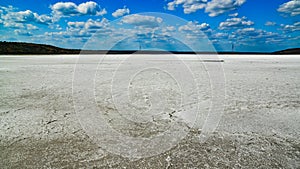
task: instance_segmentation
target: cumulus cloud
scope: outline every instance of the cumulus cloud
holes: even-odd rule
[[[36,15],[37,21],[36,19],[37,23],[43,24],[47,24],[48,25],[54,22],[53,18],[51,16],[45,15]]]
[[[51,17],[47,15],[40,15],[30,10],[20,11],[16,11],[17,9],[11,6],[7,7],[1,7],[0,10],[0,18],[1,22],[0,22],[4,27],[9,28],[15,29],[14,32],[17,35],[28,36],[32,36],[32,33],[28,31],[37,30],[38,30],[38,26],[37,28],[36,24],[52,25],[53,21]]]
[[[183,9],[184,9],[184,13],[189,14],[197,11],[198,10],[203,9],[205,6],[205,2],[206,4],[207,0],[175,0],[173,1],[168,3],[167,6],[168,6],[167,9],[170,10],[176,10],[174,9],[180,5],[182,5]]]
[[[286,25],[282,24],[280,25],[282,30],[287,32],[291,32],[300,31],[300,22],[297,22],[291,25]]]
[[[222,14],[226,12],[231,11],[236,9],[242,5],[247,1],[245,0],[213,0],[209,2],[208,1],[206,8],[205,7],[205,12],[209,13],[209,16],[214,17]]]
[[[295,16],[300,14],[300,1],[298,0],[292,0],[290,1],[285,3],[279,6],[279,8],[277,9],[279,12],[286,13],[292,16]]]
[[[218,32],[219,33],[212,34],[211,38],[216,39],[228,39],[228,35],[229,37],[228,33],[224,33]]]
[[[97,41],[97,44],[101,44],[101,47],[109,46],[111,41],[118,41],[127,36],[134,37],[139,40],[145,38],[148,40],[157,39],[157,37],[154,37],[155,31],[162,31],[161,36],[168,36],[166,34],[176,30],[176,28],[172,26],[166,26],[161,29],[157,27],[162,21],[162,19],[158,17],[147,16],[143,15],[134,15],[130,17],[126,16],[119,22],[122,24],[116,23],[116,25],[111,25],[108,20],[104,18],[101,20],[95,20],[89,19],[86,21],[71,22],[67,22],[67,27],[64,31],[52,32],[47,32],[43,35],[48,38],[59,39],[71,39],[77,41],[90,39],[89,38],[96,33],[95,41]],[[138,26],[138,29],[128,28],[127,23],[134,26]],[[133,41],[129,43],[134,43]]]
[[[38,30],[38,27],[34,25],[30,24],[28,24],[26,26],[28,31],[29,30]]]
[[[3,22],[4,27],[11,28],[19,29],[24,28],[24,24],[20,23],[12,22]]]
[[[76,3],[70,2],[59,2],[51,6],[50,7],[52,11],[53,14],[57,16],[71,16],[82,15],[86,15],[101,16],[106,14],[107,13],[106,9],[101,9],[101,8],[96,2],[90,1],[88,2],[79,4],[79,5],[74,4]]]
[[[97,29],[106,27],[108,24],[108,20],[104,18],[104,19],[101,20],[103,21],[94,21],[90,19],[85,23],[85,29]]]
[[[121,23],[129,24],[131,25],[145,27],[152,28],[157,27],[162,23],[163,19],[159,17],[150,16],[137,14],[133,14],[133,15],[124,16],[121,21]]]
[[[284,41],[286,37],[277,33],[269,32],[264,30],[252,28],[242,28],[244,29],[239,29],[233,33],[232,39],[233,38],[235,38],[237,42],[243,44],[243,43],[246,45],[253,45],[259,43],[264,44],[268,43],[272,43],[274,46],[274,43],[278,43]]]
[[[178,31],[182,33],[188,40],[197,40],[195,41],[202,39],[206,39],[207,36],[211,34],[212,31],[209,24],[205,23],[202,23],[194,22],[191,21],[186,24],[178,27]]]
[[[58,32],[46,32],[43,34],[47,37],[56,38],[60,39],[65,38],[70,38],[71,37],[67,31],[62,31]]]
[[[72,28],[83,28],[85,24],[85,22],[68,22],[67,25]]]
[[[205,9],[205,12],[210,14],[209,15],[209,16],[214,17],[222,14],[226,12],[231,11],[236,9],[246,2],[246,0],[212,0],[208,2],[207,0],[173,0],[167,4],[167,9],[169,10],[173,10],[180,5],[183,7],[184,11],[184,13],[189,14],[197,11],[201,9]]]
[[[22,11],[14,12],[10,11],[5,14],[1,15],[1,18],[5,21],[3,22],[8,22],[25,23],[34,22],[36,23],[45,24],[49,25],[48,24],[52,23],[52,18],[50,16],[44,15],[38,15],[38,14],[33,12],[29,10],[25,10],[27,11]]]
[[[163,33],[164,32],[172,32],[176,31],[176,27],[172,26],[167,26],[165,27],[164,27],[161,29]]]
[[[91,1],[88,2],[80,4],[77,8],[79,13],[83,15],[95,15],[97,16],[106,14],[106,10],[101,10],[100,6],[95,2]]]
[[[14,32],[16,35],[27,36],[31,36],[34,35],[30,32],[26,30],[14,30]]]
[[[53,25],[49,25],[49,28],[53,30],[62,30],[62,27],[58,24],[51,24]]]
[[[32,11],[28,10],[24,11],[14,12],[10,12],[6,14],[1,16],[2,19],[6,20],[10,20],[18,22],[25,22],[34,21],[35,19],[35,15]]]
[[[220,23],[219,25],[219,29],[223,30],[226,29],[241,28],[241,27],[250,26],[254,24],[255,23],[249,20],[248,21],[246,17],[241,17],[243,18],[230,18],[225,21]]]
[[[209,37],[209,40],[215,44],[219,44],[220,46],[220,44],[225,42],[226,44],[230,43],[229,38],[229,34],[227,33],[217,32],[212,33]]]
[[[168,37],[172,36],[172,33],[177,30],[176,29],[174,26],[167,26],[165,27],[164,27],[161,29],[162,35]]]
[[[238,13],[232,13],[234,14],[229,14],[230,17],[237,17],[238,15]]]
[[[117,9],[114,13],[113,11],[112,16],[118,18],[116,17],[120,17],[130,13],[130,10],[128,8],[124,7],[123,9]]]
[[[109,23],[110,22],[106,19],[104,17],[101,21],[97,20],[96,21],[91,19],[89,19],[85,22],[69,22],[67,23],[70,28],[74,28],[85,29],[98,29],[106,27]]]
[[[276,24],[276,22],[267,21],[265,24],[267,26],[275,26]]]
[[[198,32],[206,31],[210,29],[210,25],[206,23],[202,23],[200,24],[196,22],[197,23],[195,23],[191,21],[189,22],[185,25],[179,27],[178,30],[182,32],[187,32],[200,33]]]
[[[59,2],[50,7],[55,14],[60,15],[74,15],[79,13],[77,8],[78,8],[76,4],[72,2]]]
[[[92,36],[93,35],[89,32],[84,30],[75,30],[71,29],[73,30],[69,30],[57,32],[46,32],[44,33],[45,37],[49,37],[57,39],[62,39],[60,40],[67,39],[72,38],[72,39],[76,38],[80,38],[76,40],[81,40],[81,38],[88,38]]]
[[[107,19],[103,18],[100,22],[100,20],[95,20],[89,19],[85,22],[68,22],[67,24],[68,26],[66,30],[65,31],[53,32],[46,32],[44,35],[47,37],[51,37],[57,39],[62,39],[66,38],[67,39],[71,39],[79,41],[84,41],[86,40],[94,34],[92,33],[98,32],[98,35],[100,31],[106,32],[105,33],[105,35],[111,31],[109,27],[108,29],[108,25],[109,23]]]
[[[136,17],[134,14],[135,18],[127,18],[122,22],[114,24],[110,24],[106,19],[102,20],[92,20],[90,19],[84,22],[67,22],[67,28],[65,31],[53,32],[47,32],[44,36],[48,38],[55,39],[71,39],[77,42],[83,40],[89,39],[93,35],[97,35],[89,40],[95,41],[95,48],[100,49],[105,49],[113,43],[123,40],[121,44],[118,44],[119,49],[130,49],[134,49],[137,45],[138,41],[143,43],[156,41],[157,42],[164,39],[165,37],[168,41],[167,37],[171,36],[171,32],[176,31],[176,27],[170,26],[156,27],[157,23],[161,23],[163,19],[156,17],[152,17],[148,16]],[[124,37],[132,37],[129,41],[125,43]],[[128,27],[127,23],[135,26],[139,26],[136,28]],[[152,20],[151,24],[147,22],[146,24],[143,20]],[[166,45],[170,43],[165,42]],[[158,30],[159,34],[156,34]]]

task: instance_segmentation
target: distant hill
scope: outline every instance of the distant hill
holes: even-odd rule
[[[78,54],[82,53],[87,54],[131,54],[137,52],[143,54],[167,54],[171,53],[176,54],[193,54],[197,53],[199,54],[203,54],[214,53],[212,52],[200,52],[168,51],[133,51],[135,50],[127,51],[123,51],[113,50],[109,51],[101,50],[90,50],[70,49],[60,48],[55,46],[43,44],[39,44],[20,42],[7,42],[3,41],[5,42],[0,42],[0,55],[9,55],[36,54]],[[218,54],[241,54],[239,55],[248,54],[254,54],[252,55],[259,54],[300,54],[300,48],[295,48],[293,49],[287,49],[285,50],[268,53],[252,52],[218,52]]]
[[[80,52],[80,50],[70,49],[66,49],[53,46],[49,45],[41,44],[28,43],[20,42],[0,42],[0,54],[79,54]]]
[[[274,54],[300,54],[300,48],[291,48],[293,49],[288,49],[280,51],[274,52]]]

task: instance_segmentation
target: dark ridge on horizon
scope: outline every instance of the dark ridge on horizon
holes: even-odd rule
[[[21,42],[10,42],[2,41],[4,42],[0,42],[0,55],[26,55],[47,54],[51,55],[58,54],[132,54],[136,53],[141,54],[221,54],[240,55],[253,54],[251,55],[264,54],[268,55],[273,54],[283,55],[286,54],[300,54],[300,48],[295,48],[272,52],[228,52],[224,51],[216,52],[206,52],[178,51],[161,51],[141,50],[143,51],[135,50],[108,50],[110,51],[104,50],[89,50],[71,49],[67,49],[54,46],[45,44],[40,44]]]
[[[40,44],[21,42],[9,42],[3,41],[5,42],[0,42],[0,54],[4,55],[5,54],[17,54],[21,55],[30,54],[79,54],[80,50],[76,49],[68,49],[60,48],[55,46],[44,44]]]
[[[274,52],[274,54],[300,54],[300,48],[290,48],[292,49],[287,49],[279,51]]]

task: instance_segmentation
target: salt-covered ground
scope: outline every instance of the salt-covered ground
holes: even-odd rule
[[[100,56],[84,56],[61,55],[57,56],[0,56],[0,168],[146,168],[300,168],[300,152],[300,56],[295,56],[223,55],[218,57],[225,62],[212,62],[211,58],[201,61],[190,55],[176,56],[184,61],[165,56],[148,57],[136,62],[136,58],[128,61],[122,56],[111,55],[99,63]],[[203,142],[198,140],[209,114],[218,112],[220,120],[215,131]],[[116,133],[121,135],[120,142],[116,141]],[[151,142],[158,134],[162,138]],[[217,102],[212,99],[215,90]],[[129,151],[130,146],[138,151]],[[212,105],[220,108],[211,110]],[[176,133],[168,135],[166,131]],[[97,110],[97,114],[93,114],[93,110]]]

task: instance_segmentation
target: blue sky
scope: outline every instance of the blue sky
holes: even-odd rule
[[[49,44],[66,48],[103,49],[115,49],[122,50],[135,49],[182,50],[204,50],[231,51],[234,44],[234,51],[270,52],[290,48],[300,47],[300,0],[176,0],[124,0],[64,1],[50,0],[46,1],[26,0],[0,0],[0,41],[17,41]]]

